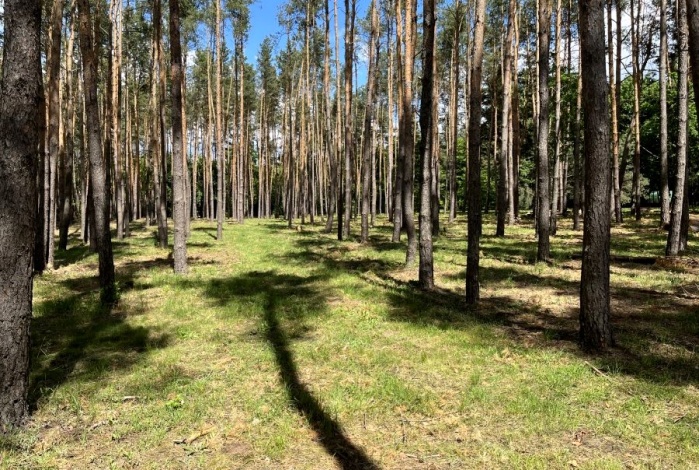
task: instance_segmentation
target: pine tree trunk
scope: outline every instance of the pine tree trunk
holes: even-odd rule
[[[63,181],[63,189],[61,201],[61,214],[59,244],[59,249],[65,251],[67,248],[69,227],[73,216],[73,204],[72,206],[73,192],[74,132],[76,120],[75,111],[75,104],[73,72],[73,59],[75,28],[75,21],[71,21],[70,31],[67,44],[66,57],[66,118],[70,121],[66,128],[64,163],[62,166],[61,176]]]
[[[412,265],[415,261],[417,249],[417,241],[414,217],[414,166],[415,162],[414,155],[414,122],[412,109],[413,93],[412,84],[413,80],[415,47],[417,37],[416,30],[416,4],[414,0],[405,0],[405,54],[403,60],[403,77],[402,116],[403,124],[400,128],[400,147],[399,151],[402,155],[403,163],[402,188],[402,200],[403,222],[406,229],[408,240],[406,255],[406,265]]]
[[[90,18],[90,6],[88,0],[78,0],[80,39],[80,44],[83,66],[84,96],[87,120],[88,148],[90,159],[90,177],[91,191],[94,210],[94,230],[97,250],[99,257],[99,278],[101,290],[101,300],[103,304],[111,304],[117,300],[116,295],[115,278],[111,238],[109,223],[109,193],[110,183],[109,170],[103,155],[102,138],[100,125],[97,89],[97,62]]]
[[[224,172],[224,165],[225,153],[223,145],[222,112],[222,51],[221,12],[221,0],[216,0],[216,22],[215,31],[216,51],[215,58],[216,62],[215,71],[215,85],[216,103],[215,116],[216,138],[217,182],[217,198],[216,203],[217,225],[217,240],[222,240],[223,234],[223,224],[225,215]]]
[[[62,24],[64,0],[53,0],[51,14],[49,32],[49,48],[47,64],[48,112],[48,159],[49,163],[48,170],[48,197],[46,201],[48,205],[47,232],[47,267],[52,270],[54,263],[56,215],[57,211],[58,196],[56,188],[58,181],[57,171],[60,154],[62,150],[59,141],[61,113],[61,105],[59,97],[59,92],[61,83],[60,74],[61,49],[62,41]]]
[[[345,158],[344,167],[344,216],[342,236],[343,239],[348,239],[350,234],[350,223],[352,208],[352,158],[354,142],[352,121],[352,69],[354,57],[354,28],[356,8],[356,0],[345,0],[345,63],[344,67],[345,87],[345,101],[344,105],[345,115],[345,122],[344,137],[345,143],[344,154]]]
[[[672,208],[670,219],[670,228],[666,248],[666,256],[674,257],[680,254],[682,250],[681,241],[683,206],[688,195],[686,182],[687,172],[688,89],[689,44],[688,39],[688,5],[692,0],[686,2],[679,0],[678,5],[678,46],[679,50],[678,71],[678,106],[677,164],[676,183],[675,190],[673,195]]]
[[[580,0],[580,21],[583,92],[585,159],[586,174],[585,187],[585,217],[583,241],[583,254],[580,299],[580,343],[585,350],[602,350],[614,344],[609,323],[610,311],[609,260],[610,240],[610,206],[609,201],[611,181],[609,162],[609,108],[606,81],[604,26],[604,0]]]
[[[549,61],[549,42],[551,14],[550,0],[539,0],[538,17],[539,32],[538,63],[538,85],[539,91],[538,136],[537,183],[537,234],[538,238],[537,261],[548,261],[550,257],[550,209],[548,145],[549,125],[549,90],[548,83]]]
[[[432,200],[432,165],[434,140],[433,127],[437,124],[433,122],[434,108],[437,104],[435,97],[434,77],[436,73],[436,64],[434,57],[436,47],[435,38],[435,0],[425,0],[423,6],[423,49],[424,53],[423,64],[422,91],[420,113],[420,128],[421,132],[420,149],[422,164],[421,206],[419,216],[420,233],[419,248],[419,283],[421,288],[429,290],[434,288],[432,226],[431,208]]]
[[[372,0],[370,8],[371,24],[371,35],[368,47],[369,62],[367,78],[367,90],[364,129],[364,137],[362,155],[363,160],[362,169],[362,197],[361,220],[361,243],[368,243],[369,239],[369,227],[371,186],[371,182],[373,178],[372,169],[373,149],[372,126],[374,118],[374,99],[376,78],[379,26],[378,12],[376,5],[376,0]]]
[[[448,157],[449,185],[449,224],[456,219],[457,207],[456,158],[458,147],[458,120],[459,98],[460,68],[460,42],[463,12],[460,0],[456,0],[454,7],[455,12],[452,50],[451,59],[451,75],[450,92],[450,108],[449,113],[451,132],[450,136],[451,140]]]
[[[469,142],[468,199],[468,235],[466,281],[466,302],[471,305],[477,303],[480,297],[479,263],[480,253],[480,237],[482,228],[480,175],[481,171],[481,159],[480,154],[481,140],[480,136],[482,96],[481,84],[482,78],[483,47],[485,24],[485,0],[476,0],[473,53],[471,67],[470,87],[469,126],[468,138]]]
[[[580,225],[582,173],[580,158],[581,148],[580,138],[582,111],[582,76],[580,63],[579,62],[576,99],[576,113],[574,126],[573,149],[574,182],[573,209],[573,230],[580,230]]]
[[[641,184],[640,161],[641,144],[640,139],[640,85],[641,75],[639,60],[639,41],[638,24],[640,13],[634,9],[638,10],[638,4],[639,0],[630,0],[631,26],[632,58],[632,75],[634,94],[634,104],[633,125],[635,142],[633,164],[633,204],[636,221],[641,219]]]
[[[556,5],[555,46],[555,118],[554,138],[555,144],[553,178],[553,191],[550,224],[550,233],[555,236],[557,232],[557,221],[560,210],[561,176],[561,62],[560,58],[561,52],[561,0],[557,0]]]
[[[501,123],[501,138],[502,142],[498,162],[499,166],[498,195],[498,205],[496,236],[503,237],[505,234],[505,226],[509,205],[508,196],[509,192],[508,183],[508,157],[510,149],[509,143],[511,128],[510,114],[511,108],[511,100],[512,64],[514,28],[516,11],[516,0],[510,0],[509,4],[507,28],[506,38],[503,50],[504,57],[503,66],[503,101]]]
[[[42,95],[41,85],[41,2],[37,0],[5,0],[4,4],[2,77],[0,88],[0,134],[4,137],[0,143],[0,213],[0,286],[0,352],[0,434],[22,425],[28,411],[27,402],[30,349],[30,324],[32,313],[33,275],[33,260],[36,214],[37,149],[39,145]]]
[[[179,0],[169,0],[169,20],[171,67],[172,125],[173,147],[173,187],[174,199],[173,204],[174,238],[173,254],[174,262],[174,273],[183,274],[187,272],[187,250],[186,243],[187,231],[186,222],[188,218],[185,199],[186,195],[184,156],[182,98],[182,55],[180,41],[180,9]]]

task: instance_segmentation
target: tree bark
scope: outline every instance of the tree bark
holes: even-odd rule
[[[641,188],[640,155],[641,150],[640,135],[640,86],[641,74],[639,60],[639,42],[638,21],[640,14],[638,4],[639,0],[630,0],[631,26],[632,58],[632,74],[634,93],[634,104],[633,125],[635,141],[633,164],[633,195],[632,197],[636,221],[641,219]]]
[[[225,153],[223,144],[222,113],[222,59],[221,4],[221,0],[216,0],[216,26],[215,24],[216,48],[215,85],[216,103],[215,116],[216,138],[217,181],[217,199],[216,203],[217,225],[217,240],[221,241],[223,236],[223,224],[225,216],[224,173],[224,165]]]
[[[41,83],[41,2],[37,0],[4,0],[4,42],[0,91],[0,133],[3,137],[0,142],[0,188],[0,287],[0,379],[0,433],[22,425],[27,413],[27,401],[30,349],[29,334],[32,311],[33,277],[33,258],[36,216],[36,202],[37,152],[40,136],[39,128],[42,96]]]
[[[549,90],[548,83],[549,61],[549,44],[551,13],[550,0],[539,0],[538,15],[539,32],[538,65],[539,108],[538,117],[538,148],[537,171],[537,232],[538,238],[537,261],[548,261],[550,257],[550,209],[548,146],[549,124]]]
[[[64,160],[62,167],[61,175],[63,182],[63,189],[61,202],[61,214],[59,244],[59,250],[65,251],[67,248],[69,227],[73,216],[73,204],[72,206],[73,192],[74,132],[76,120],[75,111],[75,104],[73,70],[73,59],[75,27],[75,21],[71,21],[70,31],[67,44],[66,57],[66,118],[70,121],[66,127],[65,150],[63,154]]]
[[[187,270],[187,252],[186,241],[187,233],[186,222],[188,218],[186,207],[186,194],[183,139],[182,110],[182,55],[180,41],[180,9],[179,0],[169,0],[169,21],[171,64],[172,125],[173,147],[173,187],[174,199],[173,203],[174,237],[173,255],[174,261],[174,272],[178,274],[185,274]]]
[[[688,195],[686,182],[687,172],[687,142],[688,120],[688,63],[689,59],[688,26],[688,6],[692,0],[684,1],[679,0],[678,5],[678,46],[679,50],[678,71],[678,124],[677,147],[677,163],[676,184],[673,196],[670,226],[666,248],[666,256],[675,257],[682,251],[681,240],[683,206]]]
[[[372,170],[373,148],[372,127],[374,116],[374,101],[377,63],[377,58],[376,54],[378,46],[379,26],[379,21],[376,0],[372,0],[370,8],[371,22],[371,34],[370,41],[368,45],[369,63],[367,78],[367,91],[365,115],[364,129],[362,179],[362,198],[361,221],[361,243],[368,243],[369,239],[369,226],[371,182],[374,176]]]
[[[503,67],[503,99],[501,125],[501,144],[499,157],[498,204],[496,236],[501,237],[505,236],[505,226],[509,205],[508,168],[509,164],[510,145],[511,119],[510,121],[511,102],[512,62],[514,29],[516,10],[516,0],[510,0],[509,5],[506,37],[503,52],[504,56]]]
[[[481,184],[480,180],[481,166],[480,152],[481,140],[480,134],[482,105],[481,101],[482,93],[481,86],[482,76],[483,46],[485,26],[485,0],[476,0],[473,53],[471,67],[470,87],[469,128],[468,138],[469,142],[468,154],[469,158],[468,185],[468,235],[466,281],[466,304],[476,304],[480,298],[479,265],[480,238],[482,225],[481,204]]]
[[[109,192],[110,182],[108,166],[105,162],[103,155],[102,138],[99,117],[99,110],[97,90],[97,62],[90,18],[91,14],[89,0],[78,0],[80,40],[80,45],[83,64],[84,97],[87,117],[88,147],[90,162],[90,177],[91,189],[94,211],[96,246],[99,257],[99,278],[101,290],[101,300],[103,304],[111,304],[117,301],[111,238],[109,223]]]
[[[436,64],[434,57],[436,47],[435,38],[435,0],[424,0],[423,9],[423,48],[424,52],[423,65],[422,90],[420,113],[420,128],[421,132],[420,151],[422,164],[421,206],[419,216],[420,233],[419,246],[419,283],[422,288],[429,290],[434,287],[432,225],[432,166],[434,140],[433,129],[434,124],[433,119],[434,109],[436,105],[434,79],[436,72]]]
[[[585,350],[602,350],[614,344],[609,322],[610,312],[609,260],[610,240],[610,206],[609,202],[611,179],[609,160],[610,130],[605,58],[604,19],[604,0],[579,0],[583,93],[585,157],[586,176],[585,185],[585,219],[583,241],[583,254],[580,299],[580,343]]]
[[[52,4],[49,39],[50,47],[47,64],[48,112],[48,151],[49,162],[47,178],[49,191],[47,201],[48,207],[47,232],[47,268],[52,269],[54,264],[57,193],[56,187],[58,182],[57,171],[58,163],[62,149],[59,143],[61,113],[60,92],[59,93],[61,83],[60,74],[61,49],[62,41],[62,25],[64,0],[54,0]]]

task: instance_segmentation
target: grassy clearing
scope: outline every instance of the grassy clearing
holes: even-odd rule
[[[436,243],[437,292],[426,293],[415,290],[416,269],[403,268],[404,244],[390,243],[390,226],[381,218],[369,246],[335,240],[315,226],[291,231],[280,221],[246,221],[244,225],[226,225],[223,243],[215,242],[215,225],[203,221],[193,224],[189,247],[190,275],[174,277],[168,253],[154,247],[153,230],[135,224],[131,239],[115,244],[121,301],[111,312],[98,308],[97,258],[78,245],[59,255],[58,269],[37,279],[33,329],[32,418],[26,430],[0,441],[0,466],[7,468],[426,468],[691,468],[699,462],[699,272],[691,263],[649,264],[642,259],[662,254],[665,236],[650,220],[614,228],[613,251],[621,260],[612,265],[614,328],[619,347],[605,356],[584,356],[576,346],[580,234],[570,230],[569,221],[562,221],[552,247],[552,265],[532,264],[536,242],[530,225],[511,228],[504,240],[493,237],[492,219],[485,219],[482,269],[484,301],[478,309],[467,309],[461,298],[465,266],[465,221],[450,225]]]

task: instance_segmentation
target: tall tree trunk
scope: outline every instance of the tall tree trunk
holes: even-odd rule
[[[640,139],[640,89],[641,73],[639,61],[639,25],[640,9],[638,4],[639,0],[630,0],[631,26],[632,58],[632,75],[634,94],[634,106],[633,123],[635,142],[633,164],[633,204],[636,221],[641,219],[641,184],[640,161],[641,144]]]
[[[403,163],[402,188],[402,201],[403,223],[406,229],[408,240],[406,255],[406,266],[414,263],[417,250],[417,242],[414,218],[414,130],[414,122],[412,109],[413,93],[412,83],[413,79],[415,45],[417,36],[416,31],[416,5],[414,0],[405,0],[405,53],[403,59],[403,80],[402,111],[401,116],[403,124],[400,128],[400,147],[399,151],[402,155]]]
[[[668,130],[667,101],[667,83],[668,79],[667,75],[668,57],[667,20],[667,0],[660,0],[660,44],[659,59],[660,65],[659,75],[660,89],[660,153],[661,175],[661,226],[666,227],[670,222],[670,200],[668,176]]]
[[[344,68],[345,86],[345,101],[344,105],[345,113],[345,127],[344,134],[345,146],[344,153],[345,157],[344,180],[344,204],[343,239],[348,239],[350,234],[350,223],[352,208],[352,158],[354,142],[352,121],[352,69],[354,58],[354,34],[356,7],[356,0],[345,0],[345,64]]]
[[[65,251],[67,248],[69,227],[73,216],[73,207],[72,203],[73,195],[74,130],[76,121],[75,110],[75,104],[73,72],[73,60],[75,29],[75,21],[72,20],[67,44],[66,57],[66,117],[69,121],[66,130],[64,160],[62,167],[61,175],[63,182],[63,189],[60,210],[61,214],[59,244],[59,249]]]
[[[56,187],[58,182],[57,171],[58,163],[62,149],[59,143],[60,137],[61,104],[59,99],[61,82],[60,71],[62,36],[62,25],[64,0],[53,0],[51,11],[49,41],[50,46],[47,63],[48,111],[48,151],[49,163],[47,176],[49,193],[46,202],[48,206],[47,233],[47,268],[52,269],[54,262],[57,195]]]
[[[329,0],[326,0],[324,7],[324,64],[323,75],[324,107],[324,127],[325,137],[324,142],[329,161],[330,171],[330,194],[325,231],[328,233],[332,232],[333,221],[336,209],[338,190],[337,154],[333,139],[333,133],[331,115],[332,111],[330,93],[330,25]],[[268,139],[265,134],[265,141]]]
[[[481,120],[481,102],[482,92],[481,87],[482,75],[483,47],[485,24],[485,0],[476,0],[473,52],[471,67],[470,87],[469,128],[468,136],[469,144],[468,152],[469,156],[468,187],[468,233],[466,283],[466,304],[476,304],[480,298],[479,267],[480,238],[482,226],[481,201],[481,184],[480,180],[481,166],[480,150],[481,142],[480,134]]]
[[[187,250],[186,243],[187,231],[186,222],[188,218],[185,199],[186,195],[184,155],[183,141],[182,108],[182,55],[180,41],[180,9],[179,0],[169,0],[169,19],[171,66],[172,123],[173,150],[173,187],[174,199],[173,203],[174,237],[173,257],[174,261],[174,273],[183,274],[187,272]]]
[[[673,196],[670,226],[666,248],[666,256],[676,256],[682,251],[681,242],[682,216],[685,200],[688,196],[686,183],[687,173],[687,152],[688,102],[688,65],[689,60],[688,23],[688,5],[691,0],[685,2],[680,0],[678,4],[678,46],[679,50],[678,71],[678,106],[677,165],[676,184]]]
[[[579,61],[576,100],[576,113],[574,126],[573,149],[574,183],[573,192],[573,230],[580,230],[580,225],[582,173],[580,158],[580,138],[582,110],[582,72],[580,63]]]
[[[501,237],[505,235],[505,226],[507,213],[509,208],[508,199],[509,190],[508,185],[508,156],[510,152],[510,145],[509,145],[511,126],[510,114],[511,108],[511,100],[512,64],[514,28],[516,11],[516,0],[510,0],[509,4],[506,39],[503,50],[504,57],[503,66],[503,101],[501,123],[501,145],[499,159],[498,202],[498,206],[496,236]]]
[[[90,179],[94,213],[96,243],[99,256],[99,278],[101,290],[101,300],[103,304],[111,304],[117,300],[111,238],[109,223],[109,192],[110,182],[108,166],[103,156],[102,140],[99,117],[99,109],[97,96],[97,62],[90,18],[91,14],[89,0],[78,0],[80,39],[80,45],[83,64],[84,98],[86,111],[90,161]]]
[[[451,143],[449,149],[448,161],[449,181],[448,189],[449,199],[449,223],[453,222],[456,217],[457,208],[456,157],[458,150],[458,137],[459,131],[458,122],[459,100],[460,68],[460,58],[461,54],[460,45],[460,41],[463,18],[463,8],[460,0],[456,0],[454,7],[454,13],[453,38],[451,58],[450,108],[449,114],[451,133],[450,132]]]
[[[539,0],[538,15],[539,32],[538,65],[539,108],[538,117],[538,148],[537,171],[537,232],[538,238],[537,261],[548,261],[550,257],[550,209],[548,146],[549,124],[549,89],[548,84],[549,62],[549,45],[551,13],[550,0]]]
[[[424,52],[423,63],[422,91],[420,113],[420,127],[421,131],[420,152],[422,164],[421,206],[419,215],[420,235],[419,252],[420,256],[419,265],[419,283],[422,288],[429,290],[434,288],[432,226],[431,210],[432,198],[432,166],[434,139],[433,126],[437,125],[433,121],[434,108],[437,104],[435,94],[434,77],[436,73],[436,64],[434,57],[436,48],[435,37],[435,0],[425,0],[423,6],[423,48]]]
[[[611,114],[611,123],[613,172],[612,170],[613,181],[612,194],[611,194],[615,220],[616,223],[621,223],[622,219],[621,208],[621,198],[620,183],[618,175],[619,167],[619,150],[618,117],[617,112],[618,108],[617,101],[621,98],[617,96],[616,89],[614,67],[614,53],[613,42],[612,19],[612,0],[607,0],[607,45],[608,55],[609,87]],[[618,23],[617,28],[622,27]]]
[[[404,225],[403,202],[403,178],[405,162],[404,153],[402,146],[403,111],[403,96],[405,88],[403,84],[405,80],[403,67],[404,55],[403,49],[405,42],[403,32],[403,14],[400,0],[395,0],[396,36],[396,68],[398,72],[398,131],[398,150],[396,158],[395,177],[395,183],[393,189],[393,230],[392,241],[396,242],[400,241],[400,236]]]
[[[511,157],[509,162],[508,169],[509,190],[508,195],[508,225],[514,225],[519,218],[519,183],[520,147],[519,101],[518,80],[519,44],[520,46],[519,34],[519,27],[518,12],[516,11],[514,17],[514,35],[513,56],[514,78],[512,81],[512,100],[511,123],[512,127],[511,132],[511,148],[510,153]]]
[[[362,198],[361,221],[361,243],[368,243],[369,239],[369,227],[371,182],[374,177],[372,170],[373,149],[372,126],[374,118],[374,99],[376,79],[378,38],[379,36],[379,21],[376,0],[372,0],[370,8],[371,22],[371,35],[368,47],[369,62],[367,78],[367,91],[365,115],[363,148],[362,155],[363,159],[362,172]]]
[[[37,0],[5,0],[4,4],[2,76],[0,83],[0,133],[3,137],[0,146],[0,259],[0,324],[0,432],[6,432],[23,423],[28,411],[27,401],[30,349],[29,332],[32,313],[33,263],[37,195],[36,191],[37,163],[37,149],[39,145],[42,95],[41,85],[41,2]]]
[[[585,217],[583,241],[583,254],[580,299],[580,343],[585,350],[602,350],[614,344],[609,322],[610,312],[609,260],[610,244],[610,206],[609,201],[611,181],[609,162],[609,123],[608,94],[606,88],[605,43],[604,36],[604,0],[580,0],[581,59],[582,63],[585,157],[586,174],[585,187]]]
[[[115,182],[117,235],[117,239],[123,239],[124,235],[125,215],[125,190],[124,167],[124,157],[121,152],[120,119],[120,92],[121,70],[122,36],[122,0],[112,0],[110,16],[112,21],[111,40],[113,46],[111,52],[111,101],[112,119],[109,125],[111,129],[111,136]]]
[[[556,235],[557,231],[557,221],[560,210],[561,176],[561,61],[560,57],[561,53],[561,15],[562,11],[561,6],[561,0],[557,0],[556,5],[555,44],[555,119],[554,130],[555,136],[553,182],[553,189],[550,225],[550,231],[552,235]]]
[[[223,144],[222,113],[222,61],[221,0],[216,0],[216,20],[215,33],[216,49],[215,58],[216,62],[215,71],[215,85],[216,103],[215,116],[216,138],[217,181],[217,199],[216,203],[217,223],[217,240],[222,240],[223,234],[223,224],[225,215],[224,174],[224,166],[225,152]]]

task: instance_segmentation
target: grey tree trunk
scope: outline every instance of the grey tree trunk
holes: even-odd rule
[[[0,433],[22,424],[27,412],[27,401],[29,366],[29,332],[32,313],[33,260],[36,214],[37,149],[39,144],[42,100],[40,58],[41,4],[40,0],[4,0],[4,41],[0,95],[0,133],[3,137],[0,144],[0,213],[0,305]]]
[[[666,248],[666,256],[677,256],[681,251],[681,240],[683,207],[687,196],[686,176],[687,158],[688,79],[689,44],[688,39],[688,13],[687,6],[689,2],[678,1],[678,43],[679,49],[678,72],[678,105],[677,165],[676,182],[670,219],[670,228]]]
[[[602,350],[614,344],[609,322],[610,310],[609,262],[610,258],[610,203],[611,174],[609,162],[610,148],[610,134],[609,107],[606,80],[604,10],[603,0],[579,0],[580,14],[581,52],[583,89],[582,102],[584,113],[585,171],[585,204],[582,271],[580,297],[580,343],[585,350]]]
[[[57,171],[61,151],[60,140],[60,83],[60,69],[62,36],[63,0],[54,0],[52,5],[49,40],[50,44],[47,63],[48,111],[48,146],[49,170],[47,176],[49,193],[47,201],[48,205],[47,234],[47,268],[52,269],[54,263],[55,243],[56,211],[58,200],[56,187],[58,182]]]
[[[73,58],[75,25],[75,21],[71,21],[70,33],[67,45],[66,56],[66,87],[65,91],[66,101],[66,117],[69,121],[66,126],[65,149],[61,171],[62,185],[63,189],[60,204],[61,219],[60,224],[59,249],[63,251],[67,249],[69,227],[73,216],[73,207],[72,203],[73,193],[74,141],[74,131],[76,122],[73,72]]]
[[[186,245],[187,231],[186,223],[188,218],[186,203],[187,190],[186,190],[183,140],[182,101],[182,55],[180,41],[180,11],[179,0],[169,0],[170,15],[169,19],[171,66],[172,124],[173,146],[173,186],[174,200],[173,204],[174,236],[173,256],[174,260],[174,273],[183,274],[187,272],[187,249]]]
[[[352,209],[352,157],[354,142],[352,120],[352,73],[354,57],[354,28],[356,8],[356,0],[345,0],[345,9],[346,13],[345,22],[345,64],[344,68],[345,84],[345,100],[344,104],[345,114],[345,122],[344,137],[345,145],[344,154],[345,158],[344,175],[344,206],[342,234],[343,239],[349,238],[350,232],[350,224]]]
[[[216,138],[217,182],[217,199],[216,203],[217,225],[217,240],[222,240],[223,234],[223,224],[225,216],[224,171],[224,166],[225,152],[223,147],[222,124],[222,56],[221,9],[221,0],[216,0],[216,53],[215,82],[216,105],[215,116]]]
[[[576,107],[576,113],[574,126],[573,149],[574,183],[573,192],[574,190],[573,201],[573,230],[580,230],[580,219],[582,184],[582,165],[580,161],[580,149],[581,145],[580,140],[581,123],[582,115],[582,74],[578,73]],[[581,68],[579,65],[579,72]]]
[[[539,32],[538,65],[539,104],[538,123],[538,148],[537,171],[537,232],[538,238],[537,261],[548,261],[550,257],[550,208],[548,147],[549,125],[549,88],[548,84],[549,66],[549,54],[551,11],[550,0],[539,0],[538,14]]]
[[[510,114],[511,106],[512,68],[513,44],[516,4],[516,0],[510,0],[509,7],[506,38],[503,52],[504,56],[503,71],[503,101],[501,123],[501,142],[500,153],[498,161],[499,167],[497,217],[496,236],[503,237],[505,234],[505,228],[506,218],[509,208],[508,168],[510,164],[507,157],[510,153],[510,137],[511,125]]]
[[[366,244],[369,240],[369,227],[371,182],[374,177],[372,170],[373,140],[372,125],[374,117],[374,99],[376,78],[377,60],[376,54],[378,45],[379,27],[378,11],[376,5],[376,0],[372,0],[370,9],[371,13],[371,37],[368,45],[369,63],[367,79],[367,91],[365,115],[363,148],[362,153],[363,162],[362,167],[362,198],[361,221],[361,242]]]
[[[436,45],[435,40],[435,0],[424,0],[423,9],[423,48],[424,52],[423,65],[422,90],[420,113],[420,128],[421,132],[420,151],[422,164],[421,206],[419,216],[419,284],[424,289],[432,289],[434,285],[433,261],[432,222],[432,165],[434,140],[433,125],[434,108],[436,105],[434,79],[436,72],[436,63],[434,59]]]
[[[470,78],[470,96],[468,146],[469,167],[468,172],[468,233],[466,283],[466,304],[476,304],[480,298],[479,269],[480,236],[482,227],[481,190],[480,174],[481,170],[481,159],[480,155],[481,137],[480,133],[482,106],[481,100],[482,94],[481,84],[482,79],[483,46],[485,26],[485,0],[477,0],[476,4],[473,51]]]
[[[101,290],[101,300],[103,304],[111,304],[117,300],[116,295],[115,278],[111,238],[109,223],[109,205],[110,201],[109,192],[110,185],[108,168],[103,157],[103,151],[97,90],[97,61],[92,31],[91,16],[89,0],[78,0],[80,40],[80,44],[83,66],[84,96],[87,120],[88,144],[88,149],[90,161],[90,175],[91,191],[94,209],[94,222],[97,252],[99,256],[99,278]]]
[[[668,51],[667,28],[667,0],[660,0],[660,47],[659,56],[660,66],[659,73],[660,95],[660,153],[661,175],[661,226],[664,227],[670,223],[670,200],[668,176],[668,127],[667,104],[667,79]]]

